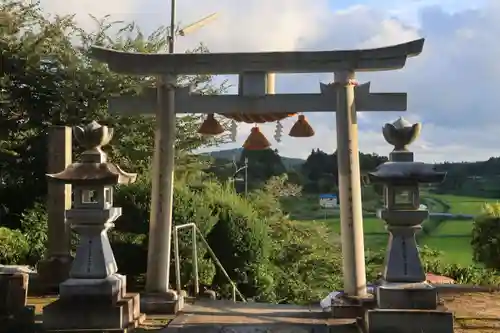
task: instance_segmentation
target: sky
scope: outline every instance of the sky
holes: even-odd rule
[[[422,135],[410,146],[418,160],[429,162],[485,160],[492,156],[499,156],[500,133],[500,44],[497,39],[500,34],[500,0],[244,0],[177,0],[177,20],[182,27],[214,12],[219,14],[218,18],[195,32],[177,40],[176,52],[183,52],[203,42],[212,52],[242,52],[351,49],[381,47],[406,42],[423,37],[426,39],[422,55],[409,59],[403,70],[356,75],[360,83],[371,81],[371,92],[406,92],[408,96],[408,112],[358,112],[359,148],[361,152],[387,155],[393,148],[382,139],[381,126],[402,116],[412,123],[422,122]],[[170,1],[147,0],[40,0],[47,14],[74,14],[82,27],[89,29],[94,27],[88,14],[100,17],[107,15],[116,20],[134,21],[147,33],[162,25],[168,24],[170,16]],[[282,122],[284,129],[282,141],[277,143],[273,138],[275,124],[260,126],[273,146],[282,156],[306,158],[312,150],[318,148],[329,153],[336,150],[335,113],[306,113],[307,118],[317,134],[310,138],[292,138],[287,135],[296,118],[289,118]],[[329,83],[334,79],[332,73],[319,74],[298,74],[276,75],[276,93],[319,92],[319,82]],[[218,149],[240,148],[253,125],[240,125],[236,142],[218,147]],[[215,77],[215,83],[229,78],[229,83],[236,85],[236,77]],[[229,92],[234,94],[236,87],[232,87]]]

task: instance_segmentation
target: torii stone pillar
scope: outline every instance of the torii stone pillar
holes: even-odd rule
[[[282,112],[294,113],[303,112],[329,112],[338,111],[337,122],[337,133],[339,139],[340,189],[343,252],[344,262],[344,290],[349,296],[362,297],[366,294],[364,251],[357,138],[356,111],[406,111],[406,93],[369,93],[369,83],[354,87],[349,80],[354,72],[394,70],[404,68],[407,58],[421,54],[424,38],[410,42],[383,48],[362,50],[306,52],[227,53],[215,54],[145,54],[121,52],[93,46],[91,53],[93,57],[108,64],[111,70],[119,73],[133,75],[211,75],[240,74],[243,87],[238,95],[199,95],[191,92],[190,88],[176,88],[175,99],[170,97],[168,106],[158,104],[159,95],[172,93],[170,89],[145,89],[141,95],[110,98],[109,107],[111,112],[123,114],[153,114],[157,111],[170,114],[174,108],[175,113],[211,113],[226,114],[237,113],[260,114]],[[337,82],[332,85],[320,84],[321,94],[271,94],[266,92],[267,73],[322,73],[327,72],[336,73]],[[149,236],[157,239],[156,245],[170,243],[165,234],[154,233]],[[169,265],[168,261],[154,263],[156,265]],[[159,251],[167,248],[163,245],[154,248]],[[162,167],[167,168],[166,162]]]
[[[65,184],[57,184],[48,182],[48,189],[47,200],[48,228],[47,251],[44,259],[38,265],[37,269],[42,287],[45,291],[56,290],[61,282],[68,279],[72,261],[70,244],[71,238],[71,230],[67,223],[65,212],[71,208],[71,185]],[[48,162],[47,169],[48,173],[55,173],[60,172],[72,163],[72,128],[64,126],[55,126],[48,129]]]
[[[152,174],[152,196],[151,200],[149,234],[146,286],[146,291],[154,293],[168,293],[169,285],[171,249],[173,191],[174,177],[175,142],[176,130],[175,101],[175,92],[176,76],[169,75],[158,78],[158,91],[165,90],[165,94],[157,93],[157,109],[162,110],[166,108],[167,112],[156,111],[157,119],[155,138],[155,145]]]
[[[354,72],[335,72],[334,81],[337,91],[337,106],[336,119],[338,171],[340,203],[341,231],[341,242],[343,258],[344,289],[350,292],[355,291],[355,295],[363,296],[366,292],[366,281],[363,223],[360,166],[359,162],[358,139],[357,117],[355,101],[355,81]]]

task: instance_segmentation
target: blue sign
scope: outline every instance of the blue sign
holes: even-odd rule
[[[320,194],[319,197],[319,205],[323,208],[335,208],[338,206],[338,202],[337,195],[335,194]]]

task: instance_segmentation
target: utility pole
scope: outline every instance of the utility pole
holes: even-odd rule
[[[168,53],[170,54],[174,53],[175,47],[175,30],[176,10],[176,0],[171,0],[171,6],[170,29],[168,39]]]
[[[245,158],[245,167],[244,165],[245,171],[245,197],[247,197],[248,191],[248,158]]]
[[[236,163],[236,158],[237,157],[233,156],[233,165],[235,169],[235,173],[234,171],[232,178],[233,186],[235,188],[234,186],[237,174],[241,171],[243,170],[245,171],[244,176],[244,187],[245,185],[244,191],[245,197],[247,196],[248,192],[248,159],[249,158],[245,157],[243,166],[238,168],[238,166]]]

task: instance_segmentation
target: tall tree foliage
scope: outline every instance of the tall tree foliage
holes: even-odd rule
[[[259,188],[265,184],[271,177],[278,176],[283,174],[287,171],[278,152],[278,151],[270,148],[262,150],[249,150],[243,149],[240,157],[239,166],[240,167],[244,166],[246,158],[248,162],[248,168],[247,172],[248,182],[252,185],[251,188]]]
[[[45,175],[47,160],[47,128],[54,125],[74,126],[95,120],[115,128],[115,139],[109,149],[110,157],[129,171],[146,172],[151,164],[153,147],[154,127],[154,117],[136,116],[130,118],[107,113],[107,98],[112,95],[126,93],[139,93],[142,88],[154,85],[155,77],[133,77],[120,75],[110,72],[106,66],[88,57],[91,44],[126,51],[153,53],[161,52],[166,49],[167,28],[161,27],[149,35],[145,35],[136,25],[109,21],[108,17],[101,20],[94,19],[97,28],[90,32],[85,31],[76,24],[73,16],[57,16],[47,19],[38,4],[28,4],[24,1],[0,0],[0,52],[0,200],[5,208],[0,212],[1,224],[17,226],[20,214],[37,200],[41,199],[46,191]],[[178,157],[179,162],[183,161],[184,170],[189,169],[186,165],[192,162],[191,151],[201,146],[213,144],[215,140],[198,135],[196,131],[200,122],[200,117],[196,115],[177,117],[177,133],[176,148],[181,152]],[[193,84],[198,91],[207,94],[218,92],[225,86],[217,88],[211,85],[211,76],[179,77],[179,85]],[[209,52],[202,45],[191,52]]]
[[[306,180],[304,187],[305,191],[314,193],[332,191],[336,190],[338,182],[338,174],[337,151],[332,154],[328,154],[318,149],[312,151],[302,166],[302,172]],[[379,165],[387,161],[386,157],[375,154],[369,154],[359,153],[359,158],[360,168],[362,173],[372,171]]]

